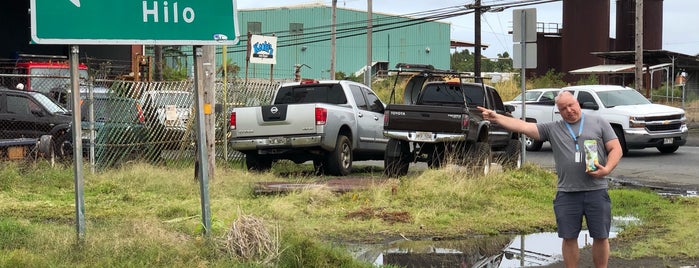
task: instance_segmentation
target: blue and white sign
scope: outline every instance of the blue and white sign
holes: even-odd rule
[[[250,63],[272,64],[276,64],[276,59],[277,37],[273,36],[252,35],[249,41],[251,45],[250,54]]]

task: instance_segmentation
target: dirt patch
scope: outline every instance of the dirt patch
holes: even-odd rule
[[[383,208],[361,208],[361,209],[347,214],[346,218],[353,219],[368,220],[376,218],[382,219],[384,221],[391,224],[400,222],[401,223],[408,223],[412,222],[412,217],[408,212],[400,211],[395,211],[393,212],[384,210]]]

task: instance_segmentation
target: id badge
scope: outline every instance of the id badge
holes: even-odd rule
[[[581,153],[578,151],[576,151],[574,157],[575,164],[576,163],[580,163],[581,161]]]

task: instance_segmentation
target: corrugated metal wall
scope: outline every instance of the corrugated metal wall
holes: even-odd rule
[[[240,28],[241,34],[248,32],[248,22],[261,22],[261,34],[268,35],[275,33],[278,38],[277,61],[273,71],[274,79],[293,79],[295,64],[305,64],[311,68],[302,67],[302,78],[329,79],[331,51],[330,42],[330,31],[332,7],[328,6],[307,6],[305,7],[245,10],[239,10]],[[449,69],[450,24],[442,22],[429,22],[412,25],[410,18],[374,13],[372,17],[373,32],[372,39],[373,46],[372,61],[387,61],[391,67],[400,62],[432,64],[437,68]],[[337,8],[336,71],[351,75],[361,69],[366,63],[366,27],[367,13],[363,11]],[[245,43],[241,42],[238,46],[229,49],[228,57],[233,59],[241,68],[241,78],[245,73]],[[269,65],[249,64],[248,78],[270,78],[270,69]],[[290,23],[299,23],[303,25],[303,33],[296,35],[289,32]]]

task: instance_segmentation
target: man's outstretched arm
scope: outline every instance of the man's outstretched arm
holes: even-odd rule
[[[498,124],[511,131],[521,133],[538,141],[539,137],[538,129],[535,123],[526,122],[516,118],[505,116],[498,114],[494,111],[483,107],[478,106],[477,108],[483,113],[483,118],[490,121]]]

